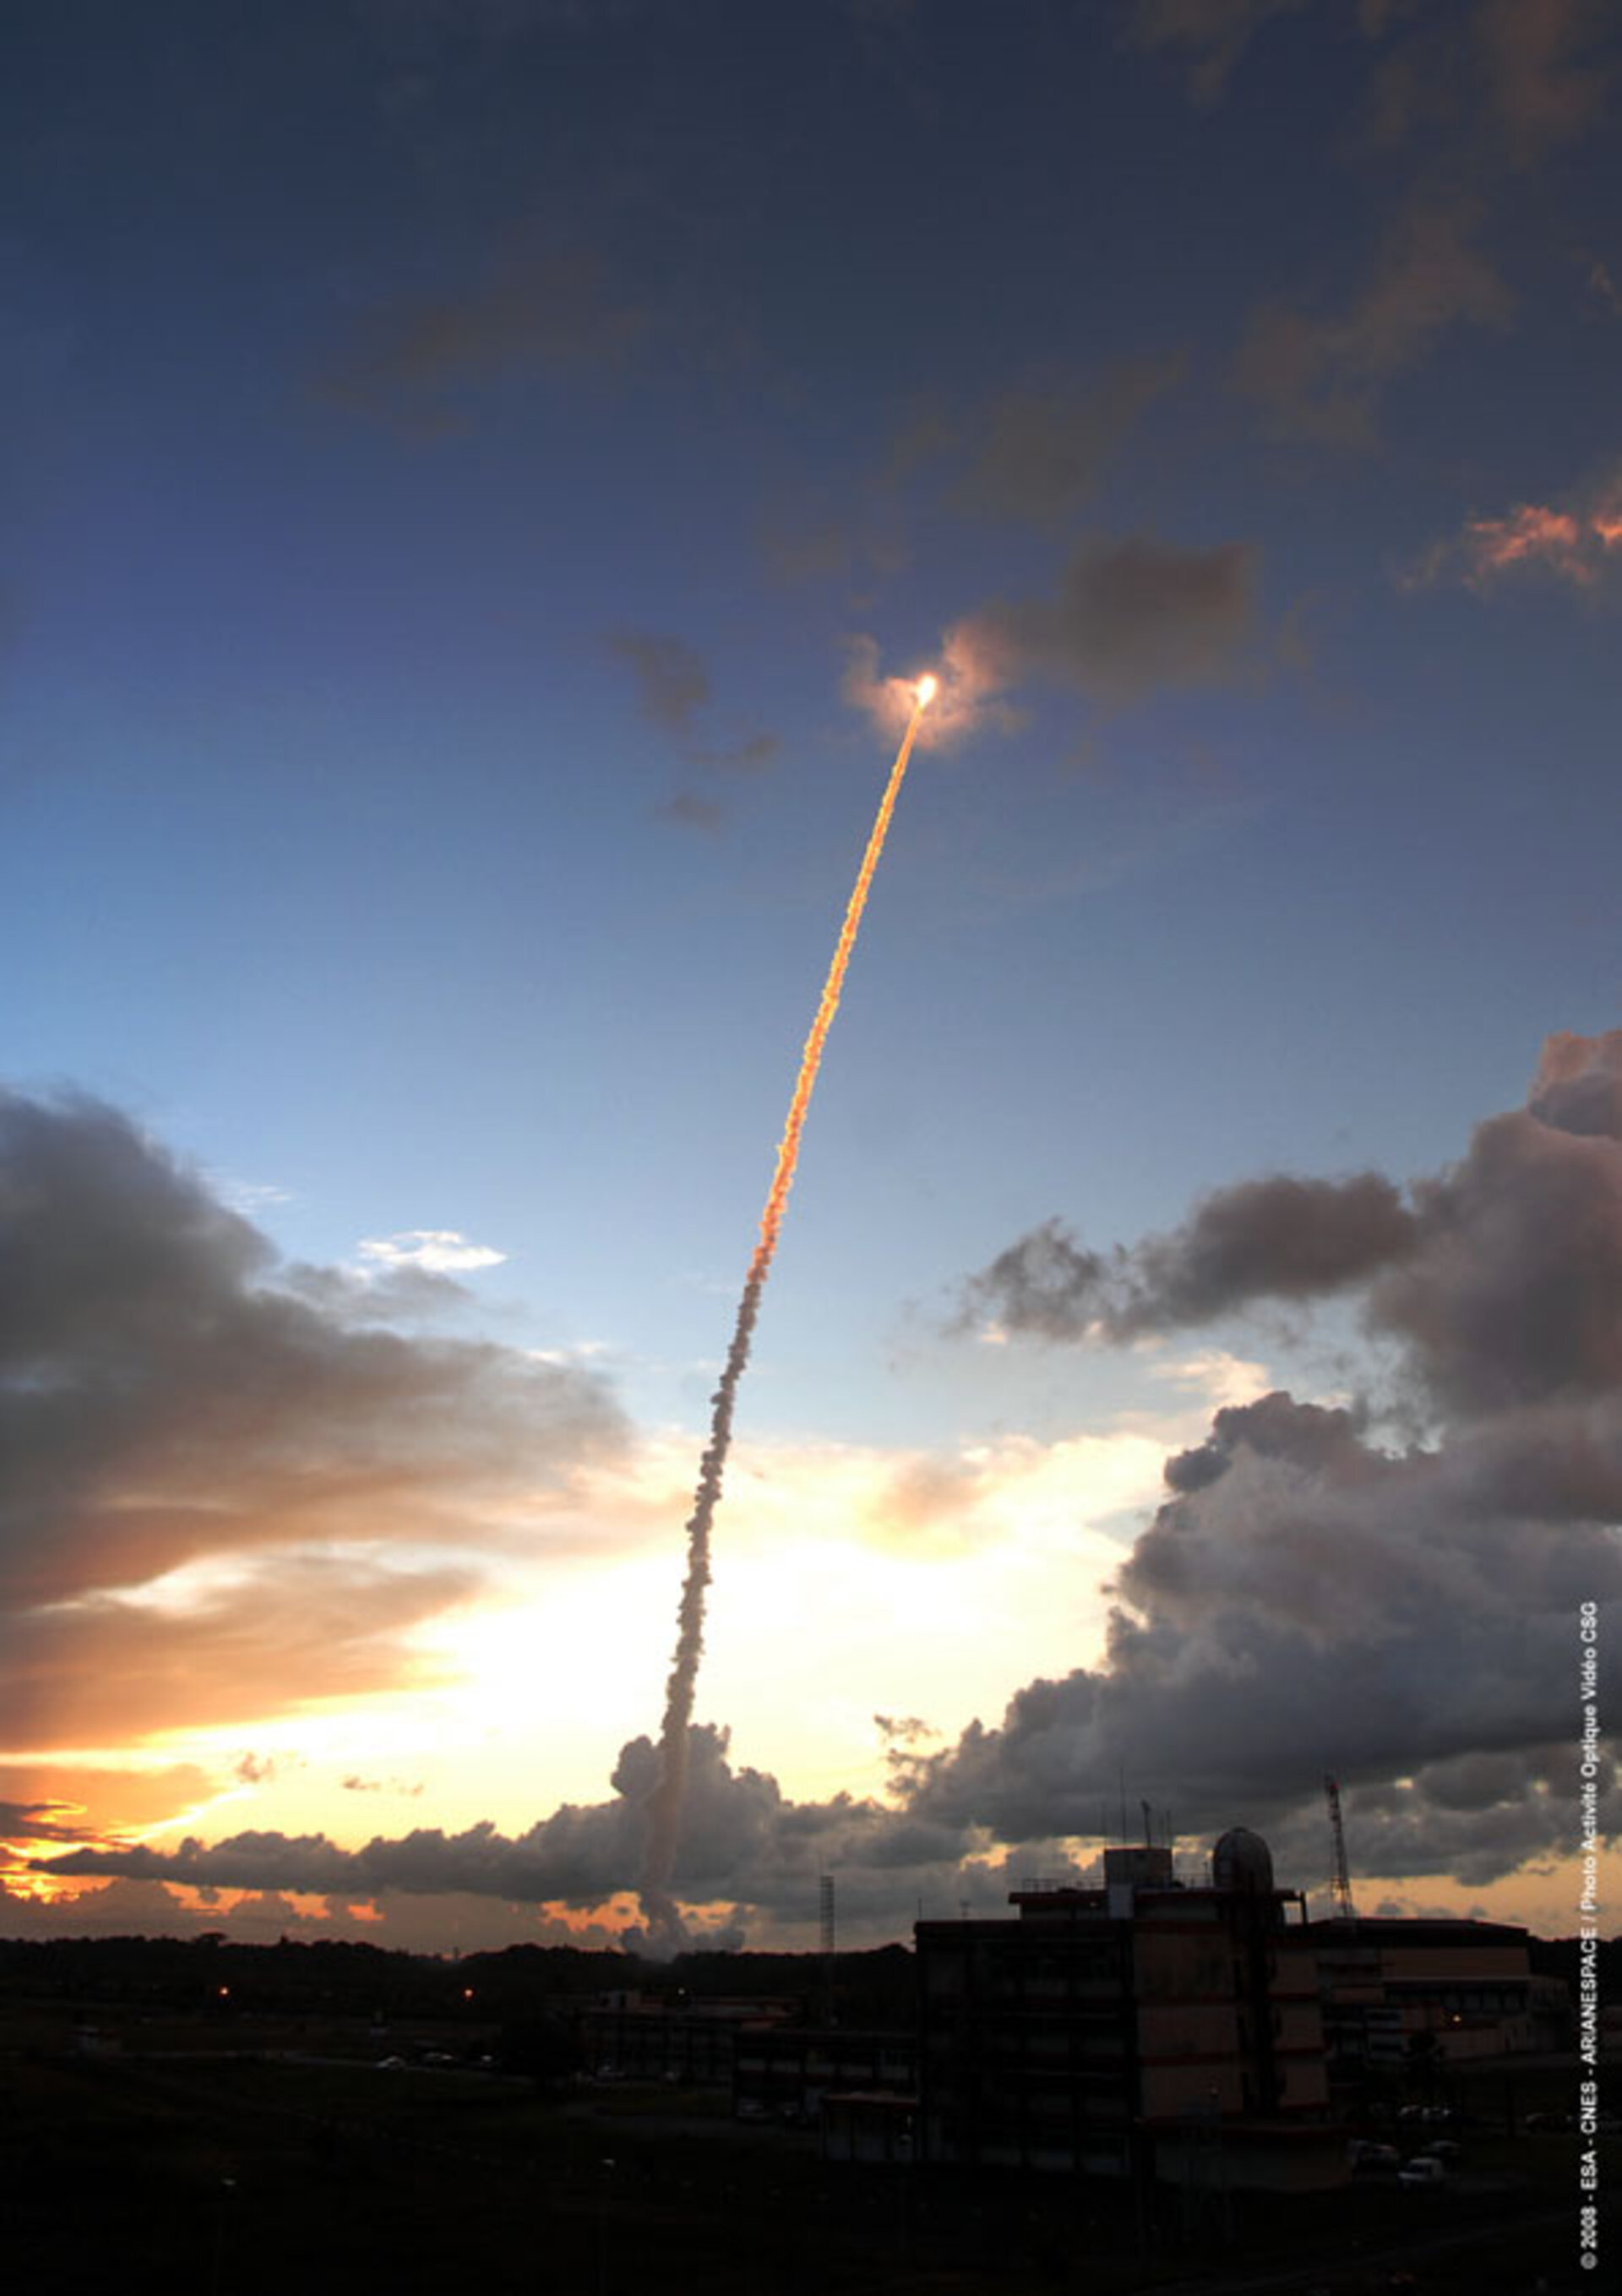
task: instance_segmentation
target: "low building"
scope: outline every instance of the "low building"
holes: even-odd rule
[[[1016,1891],[1017,1920],[918,1923],[915,1931],[921,1999],[920,2137],[926,2160],[1267,2188],[1315,2188],[1345,2179],[1344,2135],[1331,2124],[1315,1956],[1300,1892],[1275,1890],[1267,1847],[1242,1828],[1217,1842],[1209,1883],[1192,1887],[1176,1879],[1170,1850],[1157,1845],[1106,1852],[1103,1888]]]
[[[824,2099],[835,2092],[915,2099],[918,2051],[914,2034],[890,2030],[791,2026],[785,2024],[740,2029],[734,2050],[733,2091],[735,2112],[743,2118],[814,2121],[821,2118]]]
[[[782,2000],[717,1999],[676,2005],[662,1998],[626,1991],[610,1995],[579,2013],[581,2050],[586,2071],[599,2079],[659,2080],[687,2086],[727,2089],[733,2084],[735,2052],[741,2034],[787,2021],[797,2005]]]
[[[1317,1958],[1323,2015],[1333,2076],[1339,2080],[1410,2064],[1423,2053],[1451,2063],[1487,2056],[1555,2051],[1570,2046],[1571,2011],[1569,1990],[1559,1980],[1536,1975],[1530,1969],[1528,1931],[1513,1925],[1470,1920],[1333,1918],[1307,1924]]]

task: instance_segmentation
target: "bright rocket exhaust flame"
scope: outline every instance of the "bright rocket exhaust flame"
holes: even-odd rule
[[[872,880],[924,710],[936,690],[936,679],[925,676],[916,687],[916,700],[873,823],[802,1057],[724,1367],[713,1398],[709,1440],[702,1455],[693,1510],[686,1524],[688,1562],[678,1609],[678,1631],[661,1728],[659,1778],[647,1805],[648,1833],[640,1893],[651,1935],[659,1942],[679,1946],[684,1935],[680,1916],[668,1890],[679,1843],[687,1780],[690,1728],[702,1645],[705,1594],[710,1577],[710,1536],[731,1441],[734,1405],[796,1169],[804,1123]]]

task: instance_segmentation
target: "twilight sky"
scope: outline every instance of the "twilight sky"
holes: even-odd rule
[[[0,1932],[212,1927],[446,1948],[622,1929],[635,1882],[697,1455],[799,1050],[915,676],[939,676],[833,1031],[741,1409],[717,1547],[681,1895],[703,1934],[806,1944],[827,1872],[852,1944],[1088,1862],[1123,1805],[1168,1812],[1189,1861],[1227,1823],[1267,1833],[1286,1882],[1322,1893],[1331,1861],[1321,1778],[1339,1774],[1359,1904],[1575,1924],[1577,1604],[1622,1609],[1622,854],[1612,732],[1622,676],[1622,25],[1603,0],[20,0],[0,86],[0,373],[9,447],[0,583]]]

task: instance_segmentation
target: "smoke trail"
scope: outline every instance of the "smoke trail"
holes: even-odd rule
[[[805,1047],[725,1362],[714,1396],[709,1443],[702,1455],[692,1513],[687,1522],[687,1567],[678,1610],[678,1632],[660,1734],[660,1775],[647,1805],[649,1827],[641,1896],[651,1934],[659,1943],[679,1944],[684,1937],[680,1917],[668,1890],[679,1841],[688,1771],[689,1732],[702,1646],[705,1594],[710,1577],[710,1535],[730,1446],[735,1401],[797,1167],[800,1140],[828,1030],[838,1009],[851,953],[923,711],[936,691],[935,679],[927,676],[918,684],[917,698],[881,799]]]

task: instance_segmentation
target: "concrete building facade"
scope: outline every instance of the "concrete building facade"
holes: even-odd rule
[[[1217,2175],[1230,2186],[1319,2187],[1346,2176],[1344,2137],[1331,2124],[1315,1956],[1300,1893],[1275,1890],[1266,1844],[1238,1828],[1218,1842],[1209,1885],[1190,1886],[1175,1879],[1170,1851],[1156,1846],[1106,1853],[1103,1888],[1015,1892],[1016,1920],[919,1923],[921,2143],[929,2161],[1034,2168],[1170,2181]]]

